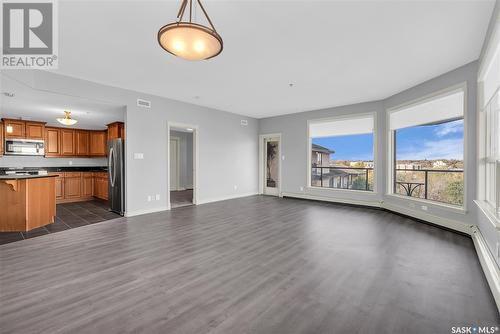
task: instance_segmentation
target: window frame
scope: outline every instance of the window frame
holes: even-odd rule
[[[478,136],[477,145],[478,159],[477,188],[477,203],[481,208],[489,213],[496,218],[498,224],[500,224],[500,157],[493,157],[494,163],[491,162],[491,157],[487,151],[488,147],[488,141],[495,135],[497,136],[496,140],[500,142],[500,126],[498,127],[496,135],[491,133],[492,127],[488,122],[487,108],[491,108],[491,104],[495,98],[500,99],[500,84],[487,102],[484,98],[484,82],[490,68],[495,63],[495,57],[500,57],[500,16],[495,19],[495,25],[491,35],[487,42],[487,46],[479,67],[477,79],[477,128]],[[488,183],[494,182],[493,190],[495,195],[495,203],[491,203],[487,192],[490,190]],[[488,168],[488,164],[493,164],[494,180],[489,180]],[[500,118],[500,113],[496,116]]]
[[[462,82],[406,102],[387,109],[386,108],[387,159],[387,173],[386,196],[394,197],[408,202],[434,206],[458,213],[463,214],[467,214],[469,198],[467,183],[468,183],[468,151],[467,147],[468,137],[468,126],[469,122],[468,115],[468,95],[467,82]],[[464,134],[463,139],[463,167],[464,193],[464,204],[461,206],[424,199],[401,195],[394,192],[394,185],[396,158],[395,151],[395,130],[391,130],[390,117],[392,113],[441,98],[460,91],[462,91],[464,96],[463,105]]]
[[[306,188],[309,189],[321,190],[329,192],[348,193],[356,193],[370,195],[368,196],[378,194],[378,186],[377,177],[378,173],[377,168],[378,165],[377,160],[377,137],[378,129],[377,114],[376,110],[371,112],[365,112],[353,114],[345,114],[323,118],[311,119],[307,119],[307,143],[306,160],[307,166],[306,170],[307,178]],[[373,133],[372,131],[373,140],[373,190],[371,191],[352,189],[335,188],[312,186],[311,182],[312,162],[312,139],[310,136],[310,125],[316,123],[328,122],[333,121],[350,120],[362,118],[367,118],[367,115],[373,119]]]

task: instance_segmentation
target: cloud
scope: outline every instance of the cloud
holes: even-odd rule
[[[454,121],[441,124],[437,126],[435,130],[435,134],[439,137],[443,137],[450,134],[458,133],[462,133],[463,131],[463,120],[456,120],[458,121]]]
[[[463,160],[463,139],[459,138],[460,139],[448,139],[429,141],[423,141],[422,145],[399,149],[397,153],[397,160],[418,160],[451,159]]]

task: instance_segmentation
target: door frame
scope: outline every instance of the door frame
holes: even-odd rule
[[[180,138],[175,136],[170,135],[169,138],[170,141],[174,141],[177,149],[176,160],[177,167],[176,171],[177,171],[176,175],[176,179],[177,185],[174,189],[169,188],[169,191],[176,190],[176,191],[180,189]],[[170,158],[170,151],[169,153],[169,160]],[[170,161],[169,163],[169,168],[170,166]],[[169,177],[171,176],[169,172]],[[170,145],[170,142],[169,142],[169,146]],[[169,147],[170,150],[170,146]]]
[[[278,159],[279,163],[278,170],[279,175],[278,180],[278,197],[283,197],[282,192],[282,156],[283,158],[282,149],[282,137],[281,133],[272,133],[270,134],[263,134],[259,135],[259,188],[258,190],[260,195],[264,194],[264,191],[266,179],[266,175],[265,171],[266,167],[266,158],[264,155],[266,151],[264,145],[266,139],[278,139],[278,145],[279,155]]]
[[[171,210],[170,195],[170,138],[171,128],[182,128],[186,129],[189,128],[193,129],[192,133],[193,137],[193,199],[193,205],[197,205],[199,202],[198,195],[199,191],[198,187],[199,181],[198,183],[199,177],[198,173],[199,167],[199,126],[194,124],[181,123],[177,122],[167,122],[167,135],[168,139],[167,152],[167,206],[168,210]]]

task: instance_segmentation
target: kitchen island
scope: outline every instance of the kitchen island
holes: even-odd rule
[[[24,232],[53,223],[56,212],[55,176],[49,175],[0,175],[0,232]]]

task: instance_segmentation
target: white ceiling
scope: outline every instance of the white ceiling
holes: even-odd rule
[[[72,117],[78,121],[72,128],[89,129],[105,129],[107,124],[117,121],[123,121],[125,107],[111,104],[101,101],[97,101],[45,91],[34,89],[12,78],[3,73],[0,77],[3,92],[14,92],[14,97],[8,97],[2,94],[0,97],[0,117],[40,121],[44,121],[49,125],[63,127],[56,119],[64,116],[64,110],[71,111]]]
[[[381,99],[477,59],[482,45],[494,4],[494,0],[482,1],[210,1],[202,1],[224,41],[224,49],[221,55],[208,61],[190,62],[176,58],[162,50],[157,42],[156,35],[159,28],[175,19],[180,1],[142,1],[61,1],[59,6],[60,48],[60,73],[102,83],[259,118],[328,107]]]

